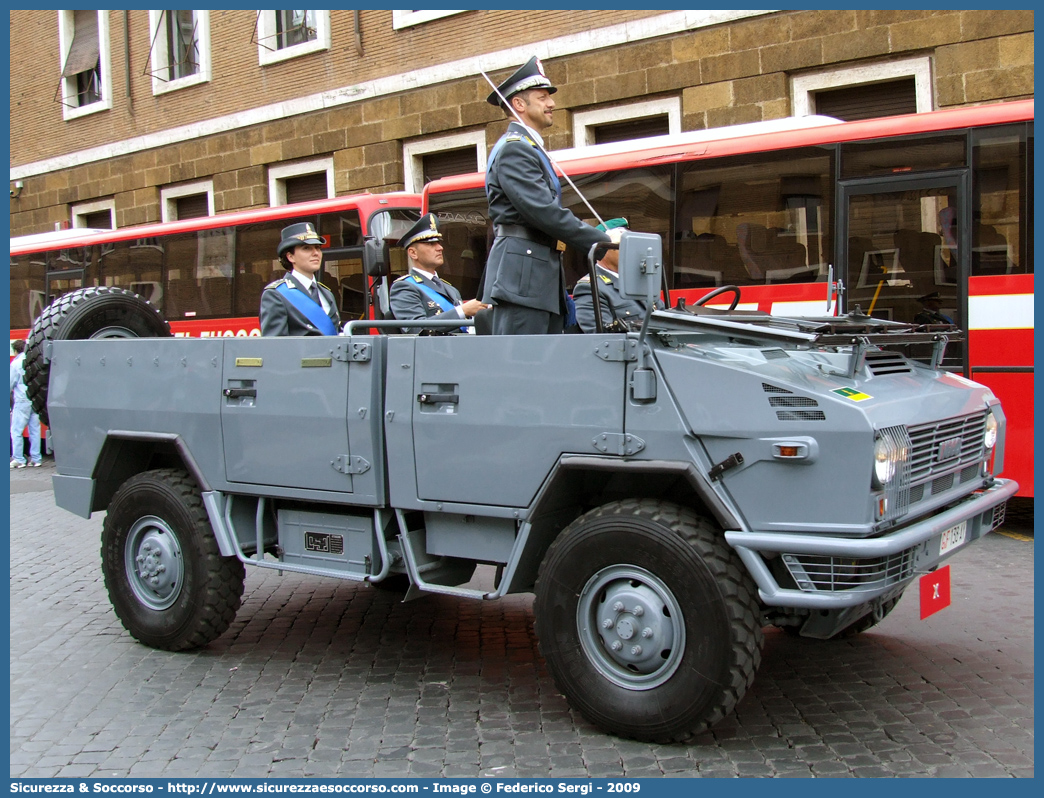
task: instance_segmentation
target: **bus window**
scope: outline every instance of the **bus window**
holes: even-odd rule
[[[966,166],[967,137],[963,134],[958,136],[921,136],[914,138],[899,138],[879,142],[842,144],[842,179],[877,176],[888,177],[911,172],[958,168]]]
[[[133,291],[148,300],[158,308],[162,309],[164,295],[162,274],[164,253],[163,243],[157,236],[113,243],[101,246],[101,268],[105,284]]]
[[[361,318],[365,313],[366,308],[361,258],[358,252],[345,253],[343,249],[360,247],[362,240],[361,220],[358,211],[351,209],[339,212],[320,215],[316,221],[317,232],[328,242],[324,246],[321,281],[335,293],[342,319],[347,320]],[[330,250],[337,252],[332,257]]]
[[[44,297],[44,279],[45,263],[40,256],[24,255],[10,258],[11,293],[10,320],[12,329],[27,328],[45,306]]]
[[[259,311],[261,294],[265,285],[284,276],[285,272],[276,255],[282,227],[293,222],[289,220],[274,220],[265,222],[237,226],[235,307],[237,315],[256,315]]]
[[[624,217],[632,230],[661,235],[664,245],[664,264],[672,263],[671,208],[673,167],[661,166],[648,168],[634,168],[612,173],[597,173],[574,178],[577,187],[605,219]],[[563,259],[567,287],[571,288],[581,276],[589,272],[588,253],[575,251],[569,248]],[[583,220],[593,225],[598,223],[584,203],[571,188],[563,184],[562,204]]]
[[[439,221],[439,228],[443,236],[444,264],[439,273],[458,289],[465,300],[479,297],[481,292],[481,279],[492,242],[492,226],[488,219],[488,206],[484,189],[474,189],[440,196],[432,208]],[[404,271],[407,266],[403,262],[397,267]]]
[[[977,133],[973,145],[973,183],[972,276],[1032,273],[1031,250],[1026,241],[1026,233],[1019,221],[1027,218],[1027,188],[1023,181],[1027,168],[1026,142],[1020,130],[1008,127],[997,130],[988,129]]]
[[[849,308],[859,306],[868,316],[908,323],[930,323],[918,315],[923,310],[918,298],[934,293],[939,295],[942,314],[959,324],[957,281],[958,277],[956,251],[958,238],[956,223],[948,227],[944,220],[957,218],[957,197],[953,188],[937,187],[878,192],[852,196],[849,207]],[[947,235],[952,235],[952,243],[948,243]]]
[[[830,212],[834,201],[832,158],[827,148],[805,148],[776,153],[689,163],[681,166],[676,210],[674,287],[678,289],[821,281],[827,279],[831,248]]]

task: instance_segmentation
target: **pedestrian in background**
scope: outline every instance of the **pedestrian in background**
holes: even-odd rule
[[[11,435],[12,457],[10,469],[42,466],[40,433],[41,427],[39,416],[33,410],[27,395],[24,377],[25,341],[17,338],[11,345],[16,354],[10,365],[10,390],[13,398],[11,416]],[[23,432],[28,427],[30,446],[30,458],[28,464],[24,453]]]

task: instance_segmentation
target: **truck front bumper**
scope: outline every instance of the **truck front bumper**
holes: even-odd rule
[[[998,478],[990,488],[979,491],[941,512],[880,537],[859,539],[803,534],[725,531],[726,540],[736,551],[757,583],[762,602],[770,606],[829,610],[859,605],[889,593],[919,575],[929,572],[947,557],[987,534],[1003,522],[1006,501],[1018,491],[1018,483]],[[788,573],[796,587],[781,587],[775,573]],[[962,536],[964,541],[943,549],[943,534],[947,533],[947,543]],[[776,564],[771,570],[768,562],[778,558],[785,567],[785,572]]]

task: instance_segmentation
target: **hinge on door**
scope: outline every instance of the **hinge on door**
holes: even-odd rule
[[[360,456],[340,455],[331,462],[332,467],[341,473],[348,475],[363,474],[371,468],[370,463],[364,458]]]
[[[595,448],[603,453],[617,455],[632,455],[644,449],[645,441],[635,436],[630,434],[606,432],[596,436],[592,441]]]
[[[365,362],[371,360],[371,344],[366,342],[354,342],[350,344],[337,344],[331,351],[331,356],[336,360],[343,362]]]
[[[608,362],[629,362],[638,360],[638,340],[629,338],[616,338],[599,343],[595,351],[595,355]]]

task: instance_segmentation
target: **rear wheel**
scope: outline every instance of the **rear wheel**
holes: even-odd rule
[[[32,325],[26,345],[25,376],[28,397],[43,423],[48,425],[47,398],[49,371],[49,359],[45,357],[45,346],[49,341],[105,338],[171,337],[172,333],[169,325],[162,317],[157,309],[142,297],[130,291],[110,286],[98,286],[74,291],[59,297],[46,308]]]
[[[125,482],[113,497],[102,530],[102,563],[105,583],[113,608],[127,630],[139,641],[154,648],[174,651],[205,646],[228,629],[240,605],[244,582],[244,565],[235,557],[221,557],[195,482],[184,470],[164,469],[141,473]]]
[[[731,712],[751,684],[760,661],[762,638],[755,587],[714,523],[679,505],[649,500],[631,500],[607,504],[575,520],[554,542],[543,561],[536,584],[535,617],[540,647],[555,682],[573,706],[591,722],[610,733],[652,742],[680,741],[705,730]]]

